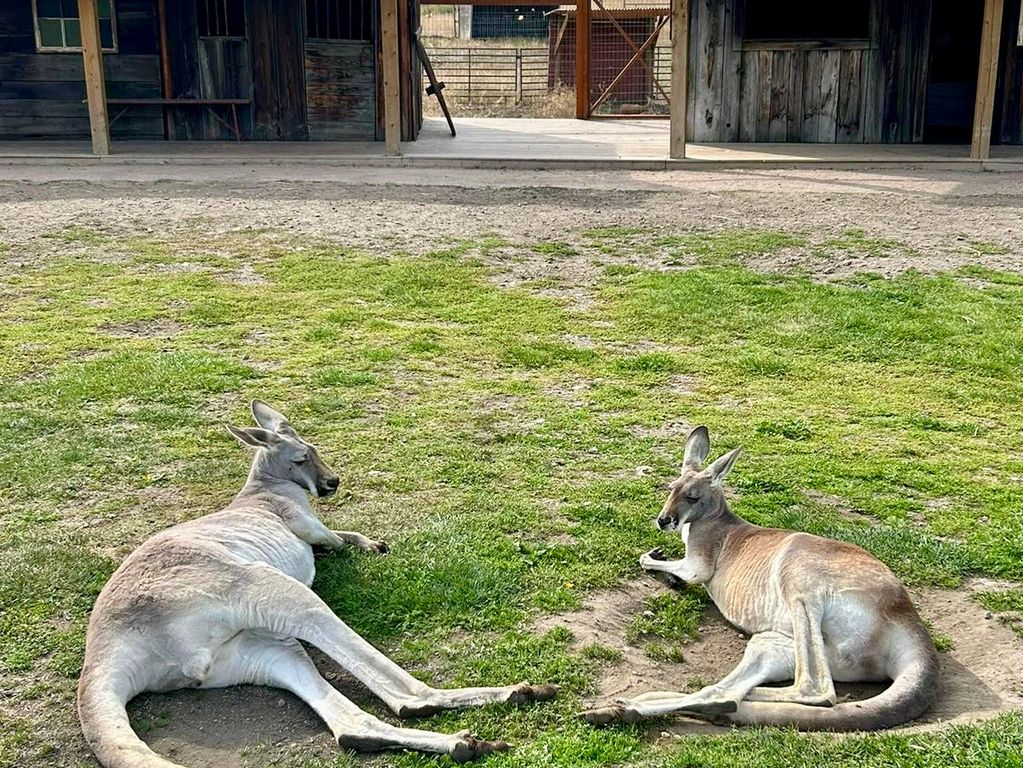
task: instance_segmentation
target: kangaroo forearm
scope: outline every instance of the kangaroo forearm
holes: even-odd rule
[[[374,542],[366,536],[358,532],[344,531],[333,531],[334,534],[345,543],[349,545],[364,549],[371,547]]]
[[[710,573],[703,573],[701,569],[687,557],[680,560],[660,560],[647,553],[640,558],[640,564],[645,570],[662,572],[667,573],[687,583],[704,583],[710,579]]]

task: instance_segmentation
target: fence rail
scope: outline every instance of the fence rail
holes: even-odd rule
[[[550,89],[547,48],[459,47],[436,47],[428,51],[437,76],[446,83],[446,95],[453,100],[476,103],[492,100],[513,100],[518,103],[544,98]],[[655,46],[653,58],[653,70],[658,81],[670,95],[671,65],[671,49],[667,46]],[[660,93],[653,88],[652,98],[660,101]]]
[[[446,83],[445,95],[451,99],[474,103],[496,100],[512,100],[519,104],[535,99],[544,98],[548,92],[548,52],[546,48],[463,48],[439,47],[428,51],[438,78]]]

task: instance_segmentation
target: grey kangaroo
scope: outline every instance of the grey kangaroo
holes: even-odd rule
[[[415,679],[348,627],[310,588],[314,575],[313,545],[335,550],[349,545],[369,552],[386,553],[387,545],[358,533],[330,531],[316,516],[307,496],[327,497],[336,492],[340,478],[323,463],[316,449],[297,434],[284,416],[257,399],[251,406],[258,428],[227,427],[240,442],[256,450],[249,477],[235,499],[221,511],[174,526],[148,539],[123,562],[100,593],[89,622],[84,665],[78,688],[78,710],[85,737],[105,768],[181,768],[153,752],[132,730],[125,706],[139,692],[252,684],[274,686],[294,692],[319,714],[342,747],[367,751],[404,748],[447,754],[460,763],[509,747],[504,741],[478,740],[467,732],[449,734],[392,726],[361,710],[321,677],[299,640],[317,647],[357,678],[402,718],[494,702],[521,702],[554,698],[557,689],[550,685],[435,689]]]

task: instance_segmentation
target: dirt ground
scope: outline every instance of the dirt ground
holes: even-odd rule
[[[972,262],[1003,269],[1016,269],[1023,249],[1023,174],[932,170],[697,170],[670,172],[520,171],[325,168],[314,165],[164,166],[110,165],[72,167],[0,164],[0,240],[13,246],[70,227],[100,230],[113,235],[200,238],[247,228],[271,229],[280,236],[309,235],[382,253],[426,251],[447,240],[497,234],[514,243],[544,241],[577,242],[585,230],[616,225],[648,228],[656,233],[675,234],[689,231],[758,228],[805,234],[819,240],[859,228],[872,238],[889,238],[904,244],[912,253],[846,251],[824,255],[812,248],[790,249],[752,259],[750,266],[762,269],[799,269],[824,280],[867,270],[889,275],[911,268],[934,272]],[[592,253],[522,260],[522,253],[497,252],[491,257],[521,280],[551,274],[585,283],[593,272]],[[631,260],[644,265],[643,254]]]

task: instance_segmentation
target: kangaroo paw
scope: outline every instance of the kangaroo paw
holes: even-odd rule
[[[638,722],[641,718],[638,712],[627,707],[623,704],[615,704],[610,706],[591,709],[581,713],[581,717],[590,724],[598,726],[607,726],[618,722],[633,723]]]
[[[461,739],[451,754],[452,759],[459,764],[466,763],[492,753],[510,750],[510,745],[502,740],[483,740],[477,739],[467,732],[462,732],[458,734]]]
[[[551,684],[535,685],[531,685],[527,682],[523,682],[512,693],[508,699],[508,703],[519,704],[534,701],[547,701],[552,700],[557,696],[558,686]]]
[[[402,705],[396,713],[400,719],[426,717],[439,713],[446,708],[433,704],[419,704],[417,705]]]

